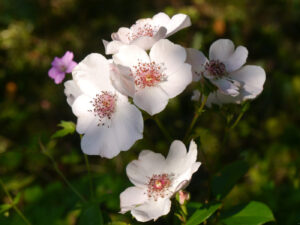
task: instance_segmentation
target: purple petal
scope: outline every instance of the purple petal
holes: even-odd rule
[[[75,61],[71,61],[67,66],[66,73],[71,73],[74,68],[77,64]]]
[[[52,67],[48,72],[48,74],[50,78],[54,79],[54,82],[57,84],[61,83],[64,79],[65,77],[65,73],[61,72],[54,67]]]
[[[52,66],[58,69],[62,66],[62,62],[61,58],[55,57],[51,64]]]
[[[73,52],[67,51],[61,59],[61,60],[66,67],[68,66],[71,61],[72,63],[73,57],[74,57]]]

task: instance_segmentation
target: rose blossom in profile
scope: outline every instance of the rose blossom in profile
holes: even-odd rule
[[[195,49],[187,49],[188,59],[187,61],[192,65],[193,75],[193,80],[198,81],[204,78],[208,79],[211,83],[217,87],[217,90],[209,94],[206,104],[207,106],[211,106],[211,104],[218,104],[235,103],[239,104],[246,100],[256,98],[262,91],[266,76],[264,69],[260,66],[250,65],[243,66],[246,62],[248,51],[244,46],[239,46],[235,49],[233,42],[228,39],[219,39],[210,46],[209,53],[209,59],[207,59],[203,53]]]
[[[138,160],[135,160],[128,164],[126,171],[130,180],[135,186],[128,188],[120,194],[120,201],[121,213],[125,213],[131,210],[131,214],[140,222],[144,222],[157,219],[161,216],[168,214],[170,210],[171,204],[170,198],[174,196],[179,191],[185,188],[189,183],[194,172],[196,172],[201,164],[200,162],[196,162],[197,158],[197,146],[194,141],[190,141],[189,151],[187,152],[185,145],[180,141],[176,140],[172,142],[167,158],[165,158],[162,154],[153,152],[149,150],[143,150],[140,154]]]
[[[67,73],[71,73],[73,69],[77,64],[73,59],[74,56],[72,52],[68,51],[61,57],[62,58],[55,57],[51,64],[52,66],[52,67],[48,72],[49,77],[53,79],[56,84],[58,84],[62,82],[64,80],[66,72]]]
[[[133,98],[134,103],[140,108],[144,110],[151,115],[161,112],[166,106],[170,98],[174,98],[182,92],[192,80],[192,76],[191,65],[186,63],[186,51],[182,46],[174,44],[166,39],[162,39],[153,45],[148,56],[146,51],[134,45],[123,46],[117,54],[113,55],[114,64],[112,64],[111,78],[114,86],[122,93]]]
[[[191,22],[189,16],[182,14],[176,14],[171,18],[166,14],[161,12],[151,17],[153,18],[140,19],[133,25],[130,28],[122,27],[115,33],[111,35],[113,41],[110,42],[103,40],[103,43],[105,47],[106,54],[114,54],[118,52],[121,46],[126,45],[135,45],[145,50],[151,49],[152,45],[161,39],[167,38],[178,31],[191,25]]]
[[[119,93],[111,84],[109,73],[110,69],[109,62],[106,58],[99,54],[94,53],[89,55],[76,66],[72,73],[73,80],[65,82],[65,93],[67,97],[67,102],[72,108],[73,113],[77,116],[77,120],[76,129],[79,134],[84,134],[81,140],[81,147],[84,153],[90,155],[99,155],[106,158],[112,158],[118,155],[122,151],[127,151],[135,142],[143,137],[143,120],[141,112],[132,104],[130,104],[127,97]]]

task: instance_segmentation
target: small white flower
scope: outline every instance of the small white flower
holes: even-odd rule
[[[196,172],[201,164],[200,162],[196,162],[197,158],[197,146],[194,141],[191,141],[188,154],[185,146],[181,141],[175,140],[171,145],[167,158],[165,159],[163,155],[147,150],[143,150],[140,154],[138,160],[135,160],[128,164],[126,171],[130,180],[135,186],[127,188],[125,191],[120,194],[120,199],[121,213],[126,213],[128,210],[139,222],[145,222],[151,220],[155,220],[161,216],[166,215],[170,211],[171,203],[170,198],[174,196],[178,191],[186,187],[191,180],[192,174]]]
[[[118,53],[113,56],[114,65],[112,67],[112,73],[111,77],[114,86],[122,93],[133,98],[134,103],[139,107],[147,112],[151,115],[161,112],[166,106],[169,99],[174,97],[181,93],[192,80],[192,75],[191,66],[185,62],[186,60],[186,52],[184,48],[179,45],[174,44],[168,40],[162,39],[153,45],[148,56],[146,51],[134,45],[123,46]]]
[[[180,30],[187,27],[191,25],[191,22],[189,16],[182,14],[177,14],[170,18],[167,14],[160,12],[151,18],[141,19],[129,28],[122,27],[115,33],[111,35],[113,41],[109,42],[102,40],[105,47],[106,54],[113,54],[117,53],[120,47],[124,45],[136,45],[143,49],[147,50],[151,48],[156,41],[166,38]]]
[[[204,77],[207,79],[219,89],[209,95],[206,103],[209,107],[212,104],[237,103],[239,104],[246,100],[256,98],[262,91],[266,76],[265,72],[262,67],[251,65],[243,66],[246,62],[248,52],[246,48],[242,46],[239,46],[235,49],[232,41],[227,39],[219,39],[210,46],[209,53],[209,61],[202,52],[194,49],[187,49],[188,57],[188,62],[191,63],[193,72],[193,80],[197,81]]]
[[[143,119],[140,111],[133,105],[129,103],[127,98],[115,90],[110,81],[109,74],[110,68],[109,63],[102,55],[93,53],[89,55],[75,67],[72,73],[74,79],[65,83],[65,92],[68,102],[72,108],[73,113],[78,117],[76,128],[77,132],[84,135],[81,141],[81,147],[84,153],[90,155],[99,155],[106,158],[111,158],[119,154],[120,151],[126,151],[138,140],[142,138],[143,128]]]

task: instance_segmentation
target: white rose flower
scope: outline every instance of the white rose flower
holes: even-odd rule
[[[166,215],[170,211],[171,203],[170,198],[174,196],[178,191],[186,187],[191,180],[192,174],[196,172],[201,164],[200,162],[196,162],[197,158],[197,146],[194,141],[191,141],[188,154],[185,146],[181,141],[175,140],[171,145],[167,158],[165,159],[163,155],[149,150],[143,150],[140,154],[138,160],[135,160],[128,164],[126,171],[130,180],[135,186],[127,188],[125,191],[120,194],[120,201],[121,213],[126,213],[128,210],[139,222],[145,222],[151,220],[155,220],[161,216]]]
[[[133,105],[129,103],[127,98],[115,90],[110,81],[109,74],[110,68],[109,63],[102,55],[94,53],[89,55],[75,67],[72,73],[74,79],[65,83],[65,92],[67,96],[67,100],[71,107],[73,112],[78,118],[76,128],[77,132],[84,135],[81,141],[81,147],[84,153],[90,155],[99,155],[106,158],[111,158],[119,154],[119,152],[128,150],[135,142],[143,137],[143,119],[140,111]]]
[[[122,93],[133,98],[134,103],[139,107],[152,115],[159,113],[166,107],[169,99],[174,97],[181,93],[192,80],[192,76],[191,65],[185,63],[186,59],[186,52],[184,48],[179,45],[174,44],[168,40],[162,39],[153,45],[148,56],[146,51],[135,45],[123,46],[117,54],[113,55],[114,64],[112,67],[112,71],[111,78],[114,86]]]
[[[210,94],[205,105],[211,106],[212,103],[216,104],[233,103],[239,104],[246,100],[256,98],[262,91],[266,76],[264,69],[258,66],[250,65],[243,66],[246,62],[248,52],[246,48],[242,46],[239,46],[235,49],[232,41],[227,39],[219,39],[210,46],[209,53],[209,61],[202,52],[194,49],[187,49],[188,59],[187,61],[192,64],[193,76],[193,80],[197,81],[204,77],[208,79],[213,84],[218,88],[218,90]]]
[[[170,18],[167,14],[160,12],[151,18],[141,19],[129,28],[122,27],[115,33],[111,35],[113,41],[110,42],[103,40],[103,43],[105,47],[106,54],[113,54],[117,53],[120,47],[124,45],[136,45],[143,49],[147,50],[151,48],[156,41],[166,38],[180,30],[187,27],[191,25],[191,22],[189,16],[182,14],[177,14]]]

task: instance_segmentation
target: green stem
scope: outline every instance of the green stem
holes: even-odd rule
[[[168,141],[172,141],[172,139],[169,133],[166,129],[162,124],[158,118],[159,117],[155,116],[153,117],[152,117],[155,122],[156,122],[157,126],[158,126],[165,137],[165,139],[166,137]]]
[[[186,142],[188,138],[188,136],[192,130],[194,126],[197,121],[198,117],[202,114],[203,110],[204,107],[207,100],[207,96],[204,95],[204,97],[199,108],[198,109],[195,113],[192,121],[186,133],[184,138],[184,142]]]
[[[229,131],[235,128],[236,126],[239,122],[243,116],[245,114],[246,110],[242,110],[233,124],[229,127]]]
[[[3,189],[9,200],[12,205],[13,208],[20,217],[21,217],[25,224],[30,225],[31,225],[31,224],[24,214],[21,211],[17,206],[17,205],[13,203],[13,201],[12,197],[6,188],[2,180],[0,178],[0,183]]]
[[[71,184],[60,170],[56,162],[53,157],[49,154],[43,144],[40,141],[40,146],[42,150],[42,151],[51,161],[53,165],[56,172],[57,172],[67,185],[78,197],[80,199],[84,202],[88,202],[86,200],[72,184]]]
[[[87,168],[89,180],[90,192],[92,198],[94,197],[94,193],[93,189],[94,191],[93,185],[93,181],[91,176],[89,160],[88,161],[88,157],[85,153],[84,155],[85,163]]]

